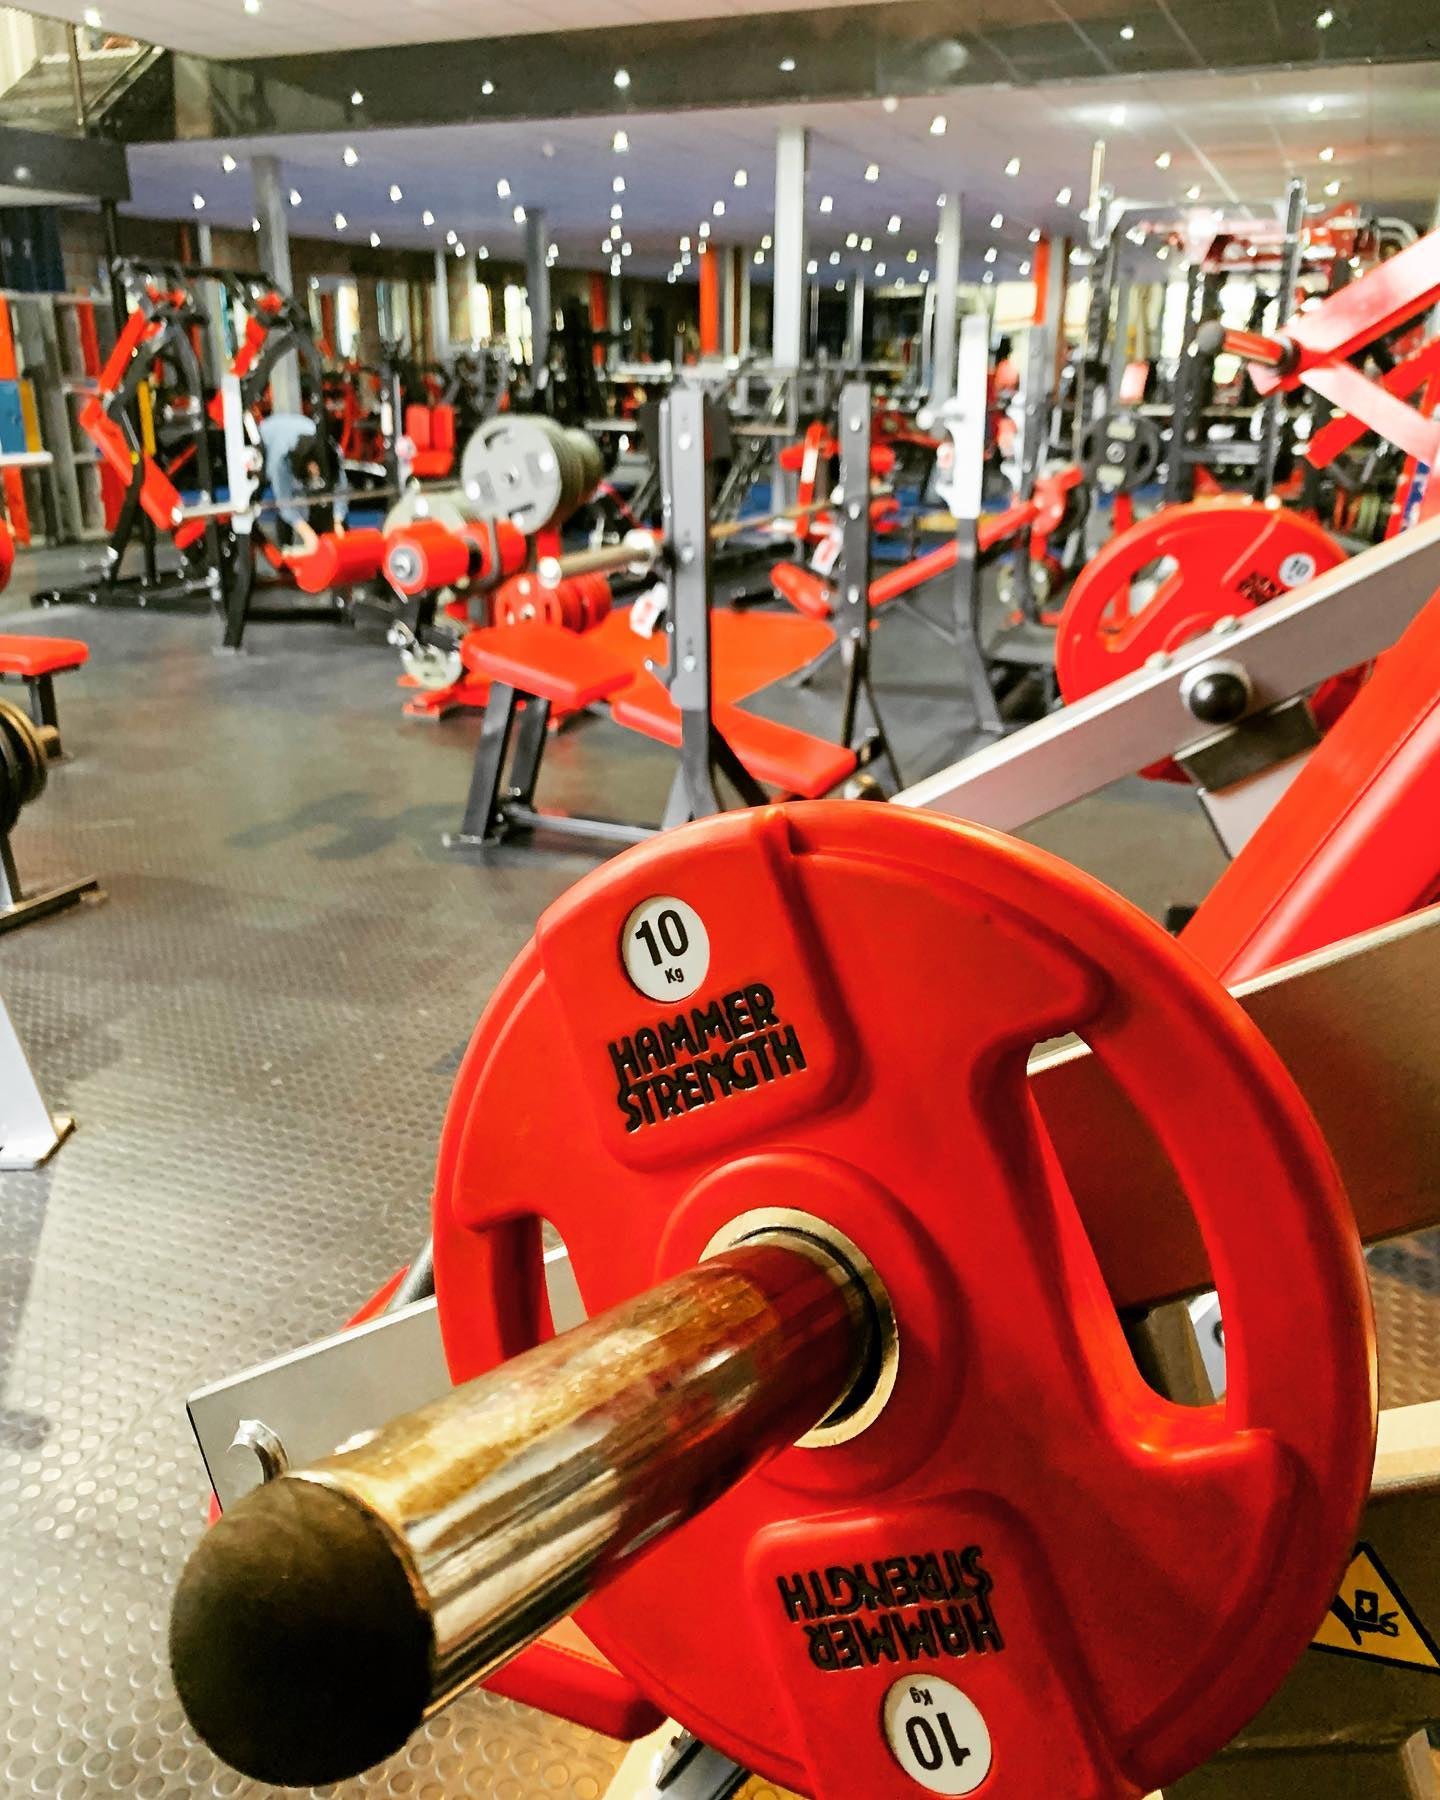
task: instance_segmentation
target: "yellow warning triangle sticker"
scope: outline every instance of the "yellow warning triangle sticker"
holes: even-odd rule
[[[1337,1594],[1311,1644],[1316,1649],[1342,1655],[1440,1673],[1440,1651],[1369,1543],[1358,1543]]]

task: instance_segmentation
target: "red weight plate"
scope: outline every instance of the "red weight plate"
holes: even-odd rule
[[[591,874],[551,908],[489,1005],[463,1063],[442,1139],[433,1216],[440,1317],[453,1377],[469,1379],[548,1333],[538,1216],[556,1224],[592,1313],[696,1262],[718,1229],[755,1208],[803,1208],[847,1234],[879,1270],[899,1317],[898,1380],[882,1416],[848,1445],[785,1451],[646,1556],[579,1615],[587,1633],[651,1700],[745,1766],[823,1800],[897,1800],[918,1790],[889,1747],[915,1685],[935,1696],[969,1760],[944,1770],[998,1800],[1137,1794],[1174,1778],[1218,1749],[1272,1693],[1313,1632],[1337,1586],[1368,1485],[1374,1426],[1373,1344],[1364,1268],[1333,1164],[1289,1077],[1237,1005],[1164,933],[1103,887],[1027,844],[921,813],[823,802],[741,811],[666,834]],[[1224,1404],[1192,1410],[1161,1400],[1139,1379],[1094,1251],[1028,1088],[1027,1051],[1070,1028],[1079,1030],[1171,1157],[1203,1234],[1225,1311],[1230,1385]],[[657,975],[635,914],[649,900],[674,913]],[[1161,1222],[1137,1216],[1133,1231],[1149,1248]],[[933,1747],[917,1725],[909,1748],[924,1761]]]
[[[15,559],[15,540],[8,523],[0,519],[0,591],[8,586],[13,570]]]
[[[1063,698],[1073,701],[1141,668],[1156,653],[1174,651],[1227,616],[1241,616],[1346,560],[1344,550],[1314,521],[1283,509],[1229,497],[1165,508],[1119,533],[1087,564],[1072,587],[1057,630],[1055,671]],[[1313,702],[1317,720],[1327,728],[1349,702],[1369,671],[1358,669],[1339,675],[1318,689]],[[1168,561],[1175,566],[1132,614],[1131,584],[1144,572]],[[1144,771],[1160,779],[1184,779],[1168,759]]]

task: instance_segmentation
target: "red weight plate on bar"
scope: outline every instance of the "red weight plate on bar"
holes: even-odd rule
[[[1002,1800],[1136,1794],[1173,1779],[1218,1749],[1276,1689],[1333,1597],[1368,1487],[1374,1427],[1373,1341],[1364,1268],[1334,1166],[1295,1086],[1237,1004],[1159,928],[1091,879],[1019,841],[918,813],[826,802],[740,811],[668,834],[605,865],[552,906],[487,1009],[462,1066],[442,1139],[433,1219],[440,1316],[452,1375],[467,1380],[548,1334],[539,1219],[559,1229],[592,1314],[692,1265],[740,1214],[797,1208],[847,1235],[879,1272],[899,1321],[894,1390],[882,1413],[850,1443],[784,1451],[635,1564],[578,1615],[589,1636],[647,1697],[744,1766],[822,1800],[897,1800],[921,1790]],[[1187,1409],[1159,1398],[1139,1377],[1090,1241],[1028,1088],[1030,1047],[1072,1029],[1080,1032],[1170,1156],[1201,1228],[1226,1315],[1230,1384],[1223,1404]],[[1149,1252],[1166,1222],[1139,1215],[1133,1231]]]
[[[1302,515],[1247,500],[1228,497],[1164,508],[1118,534],[1086,565],[1072,587],[1056,633],[1056,673],[1062,696],[1071,702],[1142,668],[1152,655],[1176,650],[1226,617],[1241,617],[1263,603],[1287,593],[1345,560],[1344,550],[1320,526]],[[1312,702],[1318,724],[1327,729],[1347,706],[1369,671],[1359,668],[1336,676],[1318,689]],[[1133,611],[1132,583],[1154,570],[1159,580]],[[1169,759],[1144,770],[1155,779],[1185,779]]]

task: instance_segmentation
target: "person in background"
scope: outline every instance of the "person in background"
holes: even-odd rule
[[[273,413],[260,421],[259,433],[264,462],[265,485],[279,505],[279,517],[301,549],[312,554],[318,541],[318,530],[312,520],[312,502],[306,496],[345,492],[347,485],[343,464],[335,447],[317,433],[314,421],[302,414]],[[347,509],[343,499],[326,510],[321,528],[343,532]]]

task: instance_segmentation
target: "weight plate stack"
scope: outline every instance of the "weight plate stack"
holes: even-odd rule
[[[54,734],[36,727],[25,712],[8,701],[0,700],[0,835],[8,835],[17,821],[22,809],[43,794],[48,780],[47,737]]]

